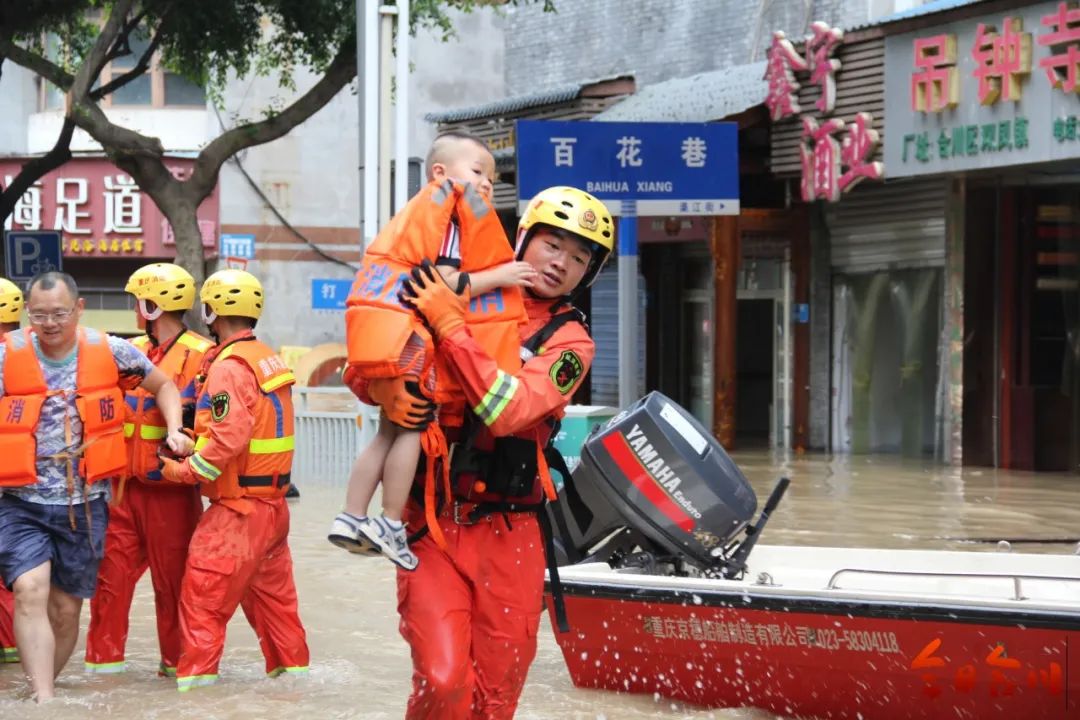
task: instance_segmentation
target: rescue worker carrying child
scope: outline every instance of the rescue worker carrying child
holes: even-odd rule
[[[539,193],[529,204],[518,227],[516,255],[537,270],[537,279],[526,293],[527,324],[521,329],[521,368],[509,372],[479,345],[465,321],[471,298],[450,288],[428,264],[417,269],[403,288],[401,297],[421,315],[432,330],[440,363],[462,389],[470,412],[463,428],[447,435],[454,444],[450,469],[453,496],[436,498],[437,527],[411,545],[420,561],[415,572],[398,572],[400,628],[413,653],[414,677],[406,718],[512,718],[535,651],[542,604],[545,558],[541,523],[543,502],[556,496],[543,454],[572,395],[588,371],[595,352],[581,313],[570,304],[576,293],[591,284],[612,251],[615,233],[610,213],[597,198],[571,187],[554,187]],[[412,505],[410,521],[434,514],[427,497],[425,509]],[[409,413],[420,417],[431,405],[416,398]]]

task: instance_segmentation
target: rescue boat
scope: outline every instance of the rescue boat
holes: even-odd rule
[[[788,481],[781,479],[758,515],[755,494],[733,461],[692,416],[660,393],[652,393],[599,428],[584,444],[579,467],[568,477],[560,501],[550,507],[560,567],[549,579],[548,608],[572,680],[576,686],[630,693],[646,693],[707,707],[756,707],[785,717],[893,719],[926,718],[1080,718],[1080,556],[968,551],[901,550],[757,545],[770,515],[781,500]],[[570,631],[558,632],[554,598],[563,600]]]

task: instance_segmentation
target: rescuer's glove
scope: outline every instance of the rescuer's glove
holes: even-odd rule
[[[160,456],[161,467],[160,471],[164,480],[174,483],[191,484],[191,473],[186,472],[182,463],[172,458],[165,456]]]
[[[405,429],[418,431],[423,430],[434,420],[436,407],[432,400],[423,394],[418,379],[412,375],[402,375],[397,377],[372,379],[367,384],[367,396],[381,408],[390,422]]]
[[[403,303],[413,308],[421,317],[431,330],[436,339],[444,338],[456,329],[465,325],[465,315],[469,301],[467,277],[463,272],[460,286],[456,291],[448,286],[445,281],[426,258],[421,265],[413,269],[410,277],[404,281],[399,297]]]

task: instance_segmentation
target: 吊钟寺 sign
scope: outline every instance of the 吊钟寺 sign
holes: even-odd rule
[[[1080,157],[1080,94],[1080,8],[1064,2],[1045,2],[885,38],[885,162],[891,178],[1029,164]]]

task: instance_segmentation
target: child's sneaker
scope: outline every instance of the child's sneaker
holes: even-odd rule
[[[360,526],[360,533],[381,550],[394,563],[407,570],[414,570],[418,564],[418,559],[408,546],[406,530],[404,524],[381,516],[376,518],[370,518]]]
[[[381,549],[370,542],[365,535],[361,533],[361,528],[370,521],[366,518],[358,518],[346,512],[342,512],[335,517],[328,535],[328,539],[331,543],[352,553],[370,556],[375,556],[381,554]]]

